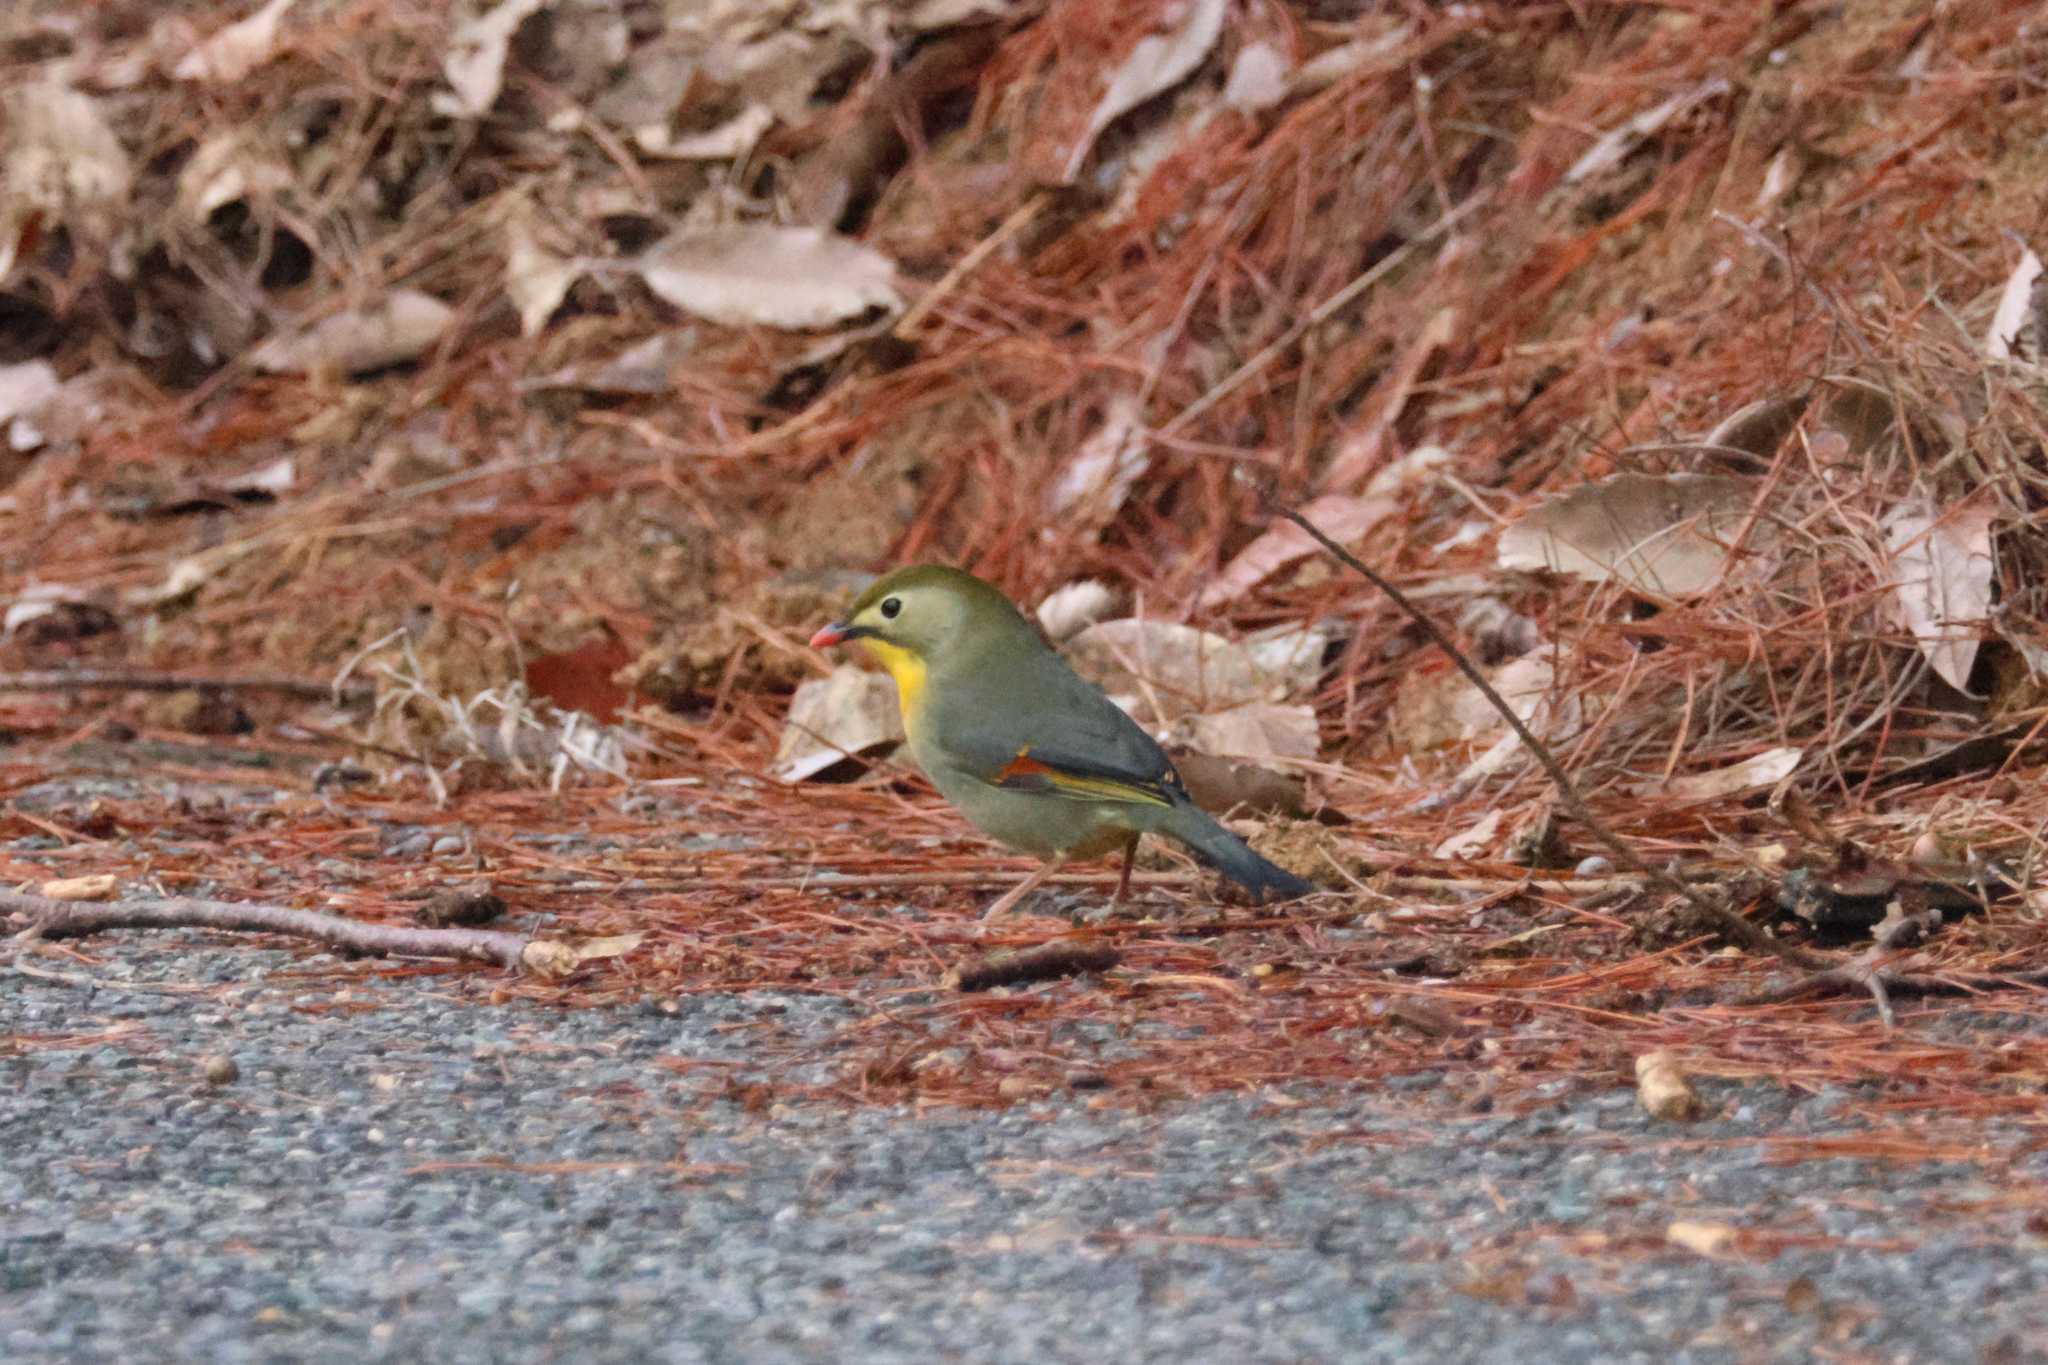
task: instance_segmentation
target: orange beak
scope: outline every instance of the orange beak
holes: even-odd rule
[[[833,623],[820,628],[809,640],[810,648],[823,649],[845,642],[849,637],[848,628],[840,623]]]

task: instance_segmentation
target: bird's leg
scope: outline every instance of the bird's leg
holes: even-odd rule
[[[1128,893],[1136,849],[1140,836],[1134,832],[1124,844],[1121,873],[1117,887],[1109,907],[1114,909],[1121,905]]]
[[[1012,909],[1027,895],[1038,887],[1066,861],[1066,854],[1059,853],[1050,858],[1039,868],[989,906],[983,913],[984,919],[997,917]]]

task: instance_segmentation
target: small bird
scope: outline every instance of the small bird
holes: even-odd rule
[[[857,642],[893,676],[911,752],[934,784],[974,825],[1004,844],[1044,859],[1044,865],[988,908],[990,917],[1008,911],[1070,858],[1098,857],[1122,847],[1125,859],[1113,905],[1128,891],[1132,855],[1141,834],[1163,835],[1178,841],[1263,901],[1270,895],[1283,900],[1311,893],[1315,886],[1261,857],[1197,806],[1165,752],[1128,715],[1066,664],[998,588],[971,574],[944,566],[922,564],[893,571],[864,591],[843,621],[824,626],[809,641],[814,649]]]

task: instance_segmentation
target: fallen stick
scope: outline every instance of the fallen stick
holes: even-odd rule
[[[77,691],[138,691],[169,692],[204,690],[272,693],[305,700],[325,700],[360,706],[374,700],[374,686],[358,682],[335,684],[279,675],[241,675],[211,677],[144,671],[78,669],[0,673],[0,691],[66,692]]]
[[[186,898],[76,904],[18,892],[0,892],[0,908],[24,935],[49,940],[127,928],[205,928],[249,932],[268,932],[315,940],[329,946],[373,956],[406,956],[480,961],[515,970],[549,971],[544,956],[574,949],[512,933],[474,929],[434,929],[367,923],[319,912],[258,903],[238,903]]]

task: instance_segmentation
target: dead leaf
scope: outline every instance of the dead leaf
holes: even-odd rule
[[[1233,601],[1276,572],[1319,550],[1318,545],[1298,526],[1288,521],[1276,523],[1239,552],[1199,594],[1196,605],[1205,610]],[[1388,498],[1332,494],[1319,497],[1300,510],[1302,516],[1334,541],[1347,545],[1359,540],[1401,509],[1398,503]]]
[[[506,258],[504,276],[507,293],[520,316],[522,336],[533,336],[543,328],[584,270],[583,261],[546,250],[537,243],[532,225],[523,214],[509,220],[506,227]]]
[[[1432,856],[1443,861],[1463,860],[1480,856],[1493,844],[1504,818],[1504,812],[1497,808],[1488,812],[1474,825],[1442,841],[1434,848]]]
[[[1065,652],[1071,666],[1111,695],[1136,695],[1144,701],[1137,712],[1142,723],[1164,724],[1189,713],[1214,712],[1256,701],[1283,700],[1293,691],[1295,675],[1261,666],[1244,646],[1188,625],[1144,618],[1125,618],[1092,625],[1069,642]]]
[[[1710,450],[1737,450],[1767,461],[1795,426],[1808,405],[1808,394],[1760,399],[1743,406],[1715,426],[1698,444]]]
[[[1746,521],[1758,486],[1754,480],[1728,476],[1684,474],[1658,476],[1628,472],[1548,498],[1524,514],[1500,534],[1497,561],[1502,568],[1548,570],[1599,582],[1613,581],[1635,591],[1662,597],[1681,597],[1701,593],[1718,581],[1728,561],[1733,539]],[[1751,529],[1747,547],[1753,555],[1768,546],[1770,525],[1760,519]]]
[[[56,79],[21,84],[5,101],[5,143],[0,145],[0,281],[10,275],[25,228],[40,218],[66,224],[97,239],[109,239],[128,209],[133,170],[129,156],[107,120],[100,102]]]
[[[296,0],[271,0],[251,15],[219,30],[180,60],[171,74],[178,80],[210,80],[222,83],[234,83],[269,60],[278,51],[277,36],[280,21]]]
[[[521,950],[520,959],[522,967],[535,975],[550,979],[560,979],[572,973],[576,965],[574,954],[565,944],[548,940],[529,941]]]
[[[651,395],[669,393],[674,386],[673,372],[697,350],[697,336],[694,326],[653,335],[610,358],[573,364],[546,376],[525,381],[524,388],[575,388],[601,393]]]
[[[1795,771],[1804,749],[1788,746],[1769,749],[1750,758],[1712,771],[1677,777],[1666,783],[1648,784],[1643,793],[1681,802],[1711,801],[1761,788],[1774,786]]]
[[[1065,167],[1061,183],[1073,185],[1097,139],[1115,120],[1186,79],[1202,64],[1221,33],[1228,0],[1182,0],[1169,21],[1176,26],[1168,33],[1149,35],[1137,43],[1111,77]]]
[[[1304,63],[1293,74],[1293,93],[1306,94],[1323,89],[1374,61],[1392,57],[1408,44],[1415,30],[1411,21],[1381,13],[1375,20],[1385,28],[1376,36],[1354,40],[1324,52]],[[1352,26],[1352,31],[1368,26],[1376,18],[1362,13]]]
[[[1968,505],[1942,513],[1922,497],[1899,504],[1883,519],[1893,566],[1895,610],[1914,635],[1924,655],[1939,677],[1967,696],[1967,684],[1990,611],[1994,563],[1990,532],[1996,515],[1988,505]]]
[[[781,782],[793,783],[816,777],[849,759],[900,743],[905,739],[894,685],[886,676],[843,663],[827,678],[809,680],[798,686],[771,771]]]
[[[1255,763],[1313,760],[1319,751],[1320,734],[1313,706],[1267,702],[1253,702],[1221,711],[1185,716],[1173,725],[1172,740],[1209,755]]]
[[[565,711],[580,712],[608,725],[618,722],[632,696],[629,690],[613,681],[615,675],[633,661],[633,651],[617,636],[606,631],[573,649],[528,658],[523,675],[528,691]]]
[[[44,438],[35,421],[38,414],[58,393],[61,387],[54,369],[46,360],[31,360],[17,364],[0,366],[0,431],[5,431],[7,448],[17,451],[31,450],[43,444]]]
[[[1332,642],[1338,637],[1338,627],[1331,622],[1321,621],[1303,625],[1283,624],[1252,633],[1244,638],[1242,645],[1256,670],[1270,677],[1286,695],[1295,695],[1314,687],[1321,677],[1324,659]]]
[[[1247,113],[1262,111],[1280,103],[1288,93],[1291,62],[1288,56],[1270,43],[1254,42],[1241,49],[1233,62],[1222,96],[1225,106]]]
[[[844,236],[819,228],[747,224],[679,232],[646,251],[636,264],[648,287],[666,302],[710,320],[737,326],[756,324],[786,329],[825,327],[879,307],[893,313],[902,307],[894,265],[886,257]]]
[[[1688,1121],[1698,1118],[1704,1111],[1703,1103],[1683,1070],[1675,1053],[1667,1049],[1657,1049],[1637,1057],[1635,1064],[1639,1100],[1644,1110],[1653,1117],[1669,1121]]]
[[[269,373],[307,373],[321,371],[354,374],[415,359],[440,338],[454,317],[452,308],[436,299],[415,290],[400,289],[377,304],[328,317],[303,332],[275,335],[256,347],[250,358],[257,368]]]
[[[1250,815],[1281,814],[1296,817],[1306,814],[1306,792],[1302,778],[1255,764],[1240,764],[1200,751],[1171,749],[1171,757],[1197,807],[1216,815],[1233,812]]]
[[[1142,405],[1136,393],[1118,394],[1109,401],[1101,426],[1075,450],[1046,494],[1047,523],[1076,522],[1091,528],[1103,527],[1114,517],[1134,483],[1149,468],[1149,437],[1139,431]]]
[[[1739,1230],[1727,1224],[1689,1220],[1675,1220],[1668,1225],[1666,1235],[1668,1242],[1701,1255],[1711,1257],[1722,1257],[1732,1253],[1739,1236]]]
[[[722,124],[701,132],[680,136],[673,136],[665,123],[648,124],[633,130],[634,145],[649,156],[678,160],[736,160],[746,157],[775,122],[775,113],[764,104],[750,103]]]
[[[181,212],[193,222],[204,222],[223,206],[253,198],[270,199],[292,187],[292,174],[282,160],[258,151],[246,129],[234,128],[215,134],[202,143],[179,173],[176,198]]]
[[[1084,629],[1106,618],[1117,606],[1118,594],[1108,585],[1096,580],[1080,580],[1056,590],[1041,602],[1035,614],[1041,629],[1054,645],[1062,644]]]
[[[119,880],[114,874],[95,874],[44,881],[37,889],[37,894],[47,899],[70,902],[104,901],[112,898],[118,892]]]
[[[453,93],[435,92],[430,105],[438,115],[477,118],[488,112],[502,89],[504,69],[512,37],[522,23],[542,8],[546,0],[503,0],[499,5],[460,24],[451,37],[442,70]]]
[[[1788,143],[1775,154],[1767,167],[1755,201],[1757,209],[1766,209],[1782,198],[1797,182],[1803,170],[1803,157],[1793,144]]]
[[[638,947],[645,937],[644,932],[634,932],[626,934],[607,936],[585,940],[569,946],[578,963],[601,960],[622,956]]]
[[[2028,359],[2039,365],[2045,358],[2038,354],[2027,356],[2022,340],[2033,311],[2032,303],[2035,287],[2042,274],[2043,262],[2032,249],[2025,249],[2018,264],[2006,281],[1985,340],[1985,352],[1994,359]]]
[[[227,493],[245,496],[256,495],[274,498],[289,492],[296,483],[296,459],[285,454],[243,473],[229,477],[221,482],[220,488]]]

